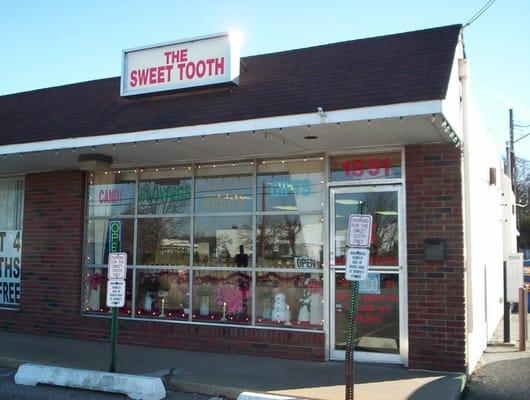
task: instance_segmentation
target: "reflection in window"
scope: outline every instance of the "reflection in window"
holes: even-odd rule
[[[201,321],[251,324],[252,294],[252,282],[251,275],[243,272],[213,271],[196,271],[195,274],[193,299],[193,320]]]
[[[138,219],[138,253],[137,264],[146,265],[189,265],[190,243],[190,218],[153,218],[143,219]]]
[[[121,241],[121,251],[127,253],[127,265],[133,265],[133,249],[134,223],[132,219],[114,219],[110,220],[104,219],[94,219],[88,221],[85,257],[85,264],[105,265],[108,264],[109,242],[108,234],[109,228],[109,221],[120,221],[122,234]]]
[[[318,211],[322,209],[323,193],[323,161],[319,160],[306,160],[307,161],[299,160],[288,160],[262,161],[258,168],[257,187],[257,211]]]
[[[292,273],[268,272],[258,274],[256,289],[256,310],[257,314],[256,321],[258,325],[266,325],[314,329],[321,329],[323,322],[323,278],[321,273]]]
[[[181,169],[170,169],[147,172],[142,172],[139,183],[138,204],[138,214],[170,214],[189,213],[191,210],[191,171],[186,168]]]
[[[86,268],[84,272],[83,301],[83,311],[90,314],[99,313],[109,313],[110,311],[106,304],[107,276],[107,268]],[[131,316],[132,308],[132,269],[127,269],[126,281],[125,303],[124,307],[118,309],[119,314],[125,316]]]
[[[257,257],[258,266],[264,268],[321,268],[322,264],[323,240],[323,218],[319,215],[262,215],[257,217]]]
[[[337,193],[335,197],[335,265],[343,265],[345,261],[345,252],[347,236],[347,227],[349,214],[358,213],[369,214],[373,217],[369,264],[372,266],[377,265],[381,265],[394,266],[399,264],[398,255],[399,255],[398,246],[399,235],[398,228],[398,216],[397,191],[387,191],[383,192],[369,192]]]
[[[130,215],[135,213],[135,186],[136,174],[132,172],[122,173],[110,172],[104,173],[90,173],[88,195],[88,216]]]
[[[253,167],[250,165],[228,166],[206,165],[197,169],[197,177],[195,181],[195,198],[196,212],[248,212],[252,211],[252,206],[253,180],[252,173]]]
[[[360,298],[357,319],[357,331],[355,343],[355,350],[399,354],[399,295],[398,274],[382,273],[373,273],[368,274],[368,280],[363,282],[360,287]],[[335,315],[336,349],[345,349],[347,336],[348,318],[351,297],[350,282],[346,280],[343,273],[336,273]]]
[[[136,316],[140,317],[161,318],[183,320],[187,320],[189,313],[189,274],[187,270],[137,270],[136,311]]]
[[[252,258],[252,216],[231,216],[229,217],[195,217],[194,265],[208,266],[243,267],[249,266],[249,262]]]

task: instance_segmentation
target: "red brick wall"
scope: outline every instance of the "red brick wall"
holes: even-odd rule
[[[25,181],[25,196],[22,259],[21,300],[19,311],[0,310],[0,330],[7,331],[98,340],[108,340],[110,319],[82,317],[80,313],[81,293],[84,206],[85,196],[85,174],[79,171],[27,174]],[[311,360],[324,360],[324,334],[314,332],[295,332],[183,324],[157,323],[146,321],[119,321],[119,343],[125,343],[177,348],[188,350],[225,352]]]
[[[406,146],[407,233],[409,328],[409,368],[465,372],[466,366],[466,343],[464,250],[462,196],[462,179],[460,157],[460,151],[450,144]],[[445,261],[440,262],[424,261],[424,242],[425,238],[441,238],[446,240]]]

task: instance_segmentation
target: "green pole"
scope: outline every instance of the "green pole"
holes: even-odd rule
[[[116,354],[118,326],[118,316],[117,307],[112,307],[111,331],[111,354],[110,369],[109,367],[110,372],[116,372]]]
[[[346,400],[354,400],[354,378],[355,374],[354,367],[354,350],[355,346],[354,342],[356,334],[356,322],[359,291],[359,281],[352,281],[350,286],[351,290],[351,296],[348,329],[346,349],[346,358],[345,362],[346,366]]]
[[[118,324],[118,307],[112,307],[111,328],[111,357],[109,371],[112,372],[116,372],[117,346]],[[121,223],[118,221],[110,221],[109,226],[109,256],[112,251],[116,252],[121,252]],[[117,229],[113,228],[117,226]]]
[[[351,293],[350,310],[348,317],[348,329],[346,346],[345,365],[345,400],[354,400],[354,382],[355,378],[354,363],[354,355],[356,331],[357,326],[356,322],[357,318],[358,303],[359,297],[359,281],[352,281],[350,284]],[[363,202],[361,200],[358,205],[358,214],[363,214],[364,206]]]

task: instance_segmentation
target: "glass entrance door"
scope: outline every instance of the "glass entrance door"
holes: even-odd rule
[[[373,220],[368,280],[360,282],[360,298],[358,309],[355,360],[403,363],[406,358],[406,338],[403,320],[404,309],[403,264],[403,242],[401,206],[401,185],[381,185],[373,186],[330,188],[330,284],[330,324],[330,359],[344,359],[351,291],[349,282],[344,278],[347,225],[349,215],[360,212],[372,215]]]

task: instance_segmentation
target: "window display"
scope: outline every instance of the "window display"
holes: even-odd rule
[[[88,314],[110,314],[111,309],[106,306],[107,274],[107,268],[86,268],[84,274],[83,297],[83,311]],[[128,268],[126,277],[125,298],[125,306],[118,309],[120,316],[131,316],[132,310],[132,270]]]
[[[195,275],[193,289],[194,293],[193,302],[193,321],[227,322],[242,324],[251,324],[252,284],[251,275],[238,271],[195,271]]]
[[[321,329],[323,324],[323,277],[321,273],[298,273],[266,272],[258,274],[256,288],[256,308],[257,316],[256,321],[258,325],[265,325],[314,329]]]
[[[210,323],[271,326],[295,329],[322,329],[323,198],[325,189],[322,157],[312,159],[251,161],[217,164],[201,164],[177,167],[141,168],[133,170],[100,172],[89,175],[84,267],[86,289],[83,311],[88,314],[106,314],[104,288],[109,250],[108,230],[110,221],[119,221],[121,225],[121,250],[127,253],[129,269],[127,284],[127,302],[119,315],[140,319]],[[259,311],[259,315],[252,316],[252,310]]]
[[[136,317],[175,319],[178,320],[188,320],[189,314],[189,270],[184,270],[141,269],[137,271],[136,286]]]

